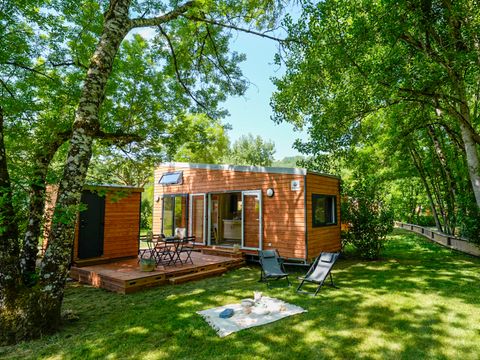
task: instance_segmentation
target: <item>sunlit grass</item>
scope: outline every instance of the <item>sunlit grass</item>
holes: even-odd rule
[[[478,359],[480,352],[480,260],[448,250],[408,232],[397,230],[389,239],[381,261],[365,262],[349,257],[339,260],[334,271],[334,278],[340,289],[324,288],[316,298],[296,294],[293,287],[274,286],[270,289],[258,282],[259,270],[254,266],[245,267],[218,277],[176,286],[167,286],[125,296],[75,284],[70,285],[66,293],[65,308],[74,310],[81,319],[76,322],[67,324],[56,334],[39,340],[10,347],[0,348],[0,358],[83,359],[95,358],[116,359],[320,359],[351,359],[355,358],[378,359]],[[253,295],[254,289],[303,307],[307,313],[286,318],[271,324],[245,330],[221,339],[195,311],[232,303]],[[288,269],[300,273],[301,269]]]

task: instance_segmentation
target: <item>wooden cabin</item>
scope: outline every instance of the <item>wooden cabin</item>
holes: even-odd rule
[[[81,202],[87,206],[86,210],[80,212],[77,217],[74,242],[73,263],[79,265],[83,264],[87,265],[111,261],[111,260],[137,257],[139,248],[140,214],[142,188],[114,185],[99,185],[91,186],[84,186]],[[51,221],[51,216],[57,194],[58,186],[48,186],[47,191],[47,215],[49,212],[45,226],[43,249],[48,246],[47,242]]]
[[[236,247],[247,254],[256,255],[259,249],[277,249],[282,257],[292,262],[310,262],[322,251],[337,251],[341,249],[340,232],[340,179],[335,176],[317,173],[297,168],[285,168],[177,163],[166,163],[158,166],[155,170],[153,229],[154,233],[162,233],[168,236],[178,227],[186,228],[189,235],[195,235],[197,244],[218,249],[229,249]]]

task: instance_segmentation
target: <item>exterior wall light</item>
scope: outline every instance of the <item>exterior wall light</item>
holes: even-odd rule
[[[268,188],[266,191],[266,195],[269,197],[273,197],[274,195],[274,190],[272,188]]]

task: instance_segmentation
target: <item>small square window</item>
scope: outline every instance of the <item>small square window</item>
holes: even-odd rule
[[[183,178],[183,173],[181,172],[172,172],[168,173],[164,173],[160,179],[158,183],[162,185],[173,185],[182,184]]]
[[[336,196],[326,195],[312,194],[312,226],[317,227],[336,224]]]

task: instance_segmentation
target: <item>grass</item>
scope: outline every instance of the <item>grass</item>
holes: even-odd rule
[[[218,277],[176,286],[165,286],[125,296],[73,283],[67,288],[64,307],[75,311],[80,320],[65,325],[57,334],[34,341],[0,349],[0,359],[87,359],[94,358],[119,359],[365,359],[478,359],[480,352],[480,290],[479,281],[480,259],[460,254],[431,243],[416,235],[402,230],[397,230],[389,237],[382,261],[364,262],[353,258],[340,260],[334,270],[334,277],[340,289],[324,288],[316,298],[295,293],[293,288],[278,286],[267,289],[265,285],[257,282],[260,271],[255,266],[245,267]],[[237,302],[241,299],[253,296],[253,290],[261,290],[265,294],[305,307],[307,313],[290,317],[271,324],[245,330],[221,339],[195,311]]]

